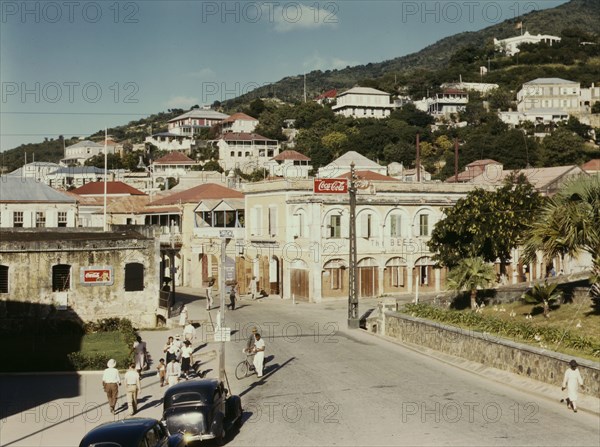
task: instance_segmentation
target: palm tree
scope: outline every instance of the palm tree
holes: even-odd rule
[[[473,311],[477,306],[476,298],[478,289],[490,286],[493,282],[495,278],[495,274],[493,266],[487,263],[482,258],[478,257],[476,258],[470,258],[462,259],[455,267],[450,270],[448,277],[448,287],[453,290],[459,291],[470,290],[470,304]]]
[[[545,283],[536,283],[532,289],[523,294],[522,298],[528,303],[535,304],[543,304],[543,314],[548,319],[550,310],[550,304],[562,298],[563,292],[555,289],[559,285],[556,283],[551,284]]]
[[[600,175],[593,176],[581,176],[570,182],[544,205],[539,216],[535,220],[527,234],[524,249],[524,259],[526,263],[536,259],[536,251],[541,251],[548,258],[566,255],[575,256],[581,251],[589,253],[592,259],[591,291],[592,297],[595,301],[600,300]]]

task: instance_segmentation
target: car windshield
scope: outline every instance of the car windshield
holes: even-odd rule
[[[205,405],[211,402],[209,397],[196,392],[185,392],[183,393],[174,394],[171,398],[171,404],[176,405],[186,403],[198,402]]]

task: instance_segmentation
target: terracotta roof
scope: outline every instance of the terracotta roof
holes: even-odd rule
[[[237,120],[252,121],[258,121],[257,119],[250,116],[246,114],[239,112],[240,113],[235,113],[222,121],[224,122],[222,123],[233,122]]]
[[[228,141],[257,141],[255,140],[264,141],[275,141],[255,133],[245,133],[233,132],[229,132],[222,135],[221,139]]]
[[[196,164],[196,162],[183,153],[174,151],[154,161],[153,164]]]
[[[592,159],[580,167],[584,170],[589,171],[600,171],[600,159]]]
[[[107,194],[117,194],[140,195],[145,195],[143,192],[125,183],[118,181],[111,182],[106,182],[107,190]],[[104,182],[91,182],[71,191],[72,193],[80,195],[104,195]]]
[[[319,100],[320,99],[331,98],[335,98],[337,95],[337,89],[331,89],[333,90],[329,90],[317,96],[315,99]]]
[[[150,203],[149,206],[172,205],[183,203],[196,203],[206,199],[242,198],[245,196],[240,192],[224,186],[212,183],[206,183],[187,190],[175,193]]]
[[[372,171],[365,170],[363,171],[355,171],[356,176],[360,179],[375,181],[398,181],[398,179],[377,173]],[[350,172],[341,175],[335,178],[350,178]]]
[[[305,155],[293,150],[285,150],[276,156],[271,159],[274,160],[279,161],[286,160],[294,160],[309,161],[312,159]]]

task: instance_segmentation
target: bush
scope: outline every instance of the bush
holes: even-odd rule
[[[541,338],[546,344],[560,344],[566,348],[573,349],[594,357],[600,357],[600,344],[594,339],[576,334],[570,331],[551,327],[534,327],[527,323],[515,321],[506,321],[496,317],[470,312],[461,312],[443,309],[425,304],[405,304],[404,311],[412,316],[433,320],[452,325],[467,327],[471,329],[500,336],[509,337],[528,342],[537,342],[536,336]]]
[[[118,332],[122,333],[126,344],[130,347],[136,339],[137,335],[136,331],[129,319],[121,318],[107,318],[93,322],[89,322],[84,325],[84,329],[87,334],[102,332]]]

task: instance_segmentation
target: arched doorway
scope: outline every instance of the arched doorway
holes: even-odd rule
[[[397,293],[406,292],[408,287],[408,274],[407,263],[405,259],[401,257],[394,257],[387,260],[384,272],[384,293]]]
[[[299,259],[297,259],[291,263],[290,270],[290,284],[292,297],[296,300],[305,301],[309,301],[309,282],[308,267],[306,263]]]
[[[323,297],[340,297],[348,295],[348,273],[346,261],[339,259],[332,259],[325,263],[321,274],[322,294]]]
[[[378,293],[379,280],[378,275],[378,267],[374,258],[363,258],[358,262],[357,266],[358,294],[360,298],[376,297]]]
[[[431,291],[435,291],[435,280],[433,268],[434,264],[430,257],[421,257],[415,262],[415,266],[413,269],[413,283],[416,287],[418,286],[420,291],[424,292]]]

